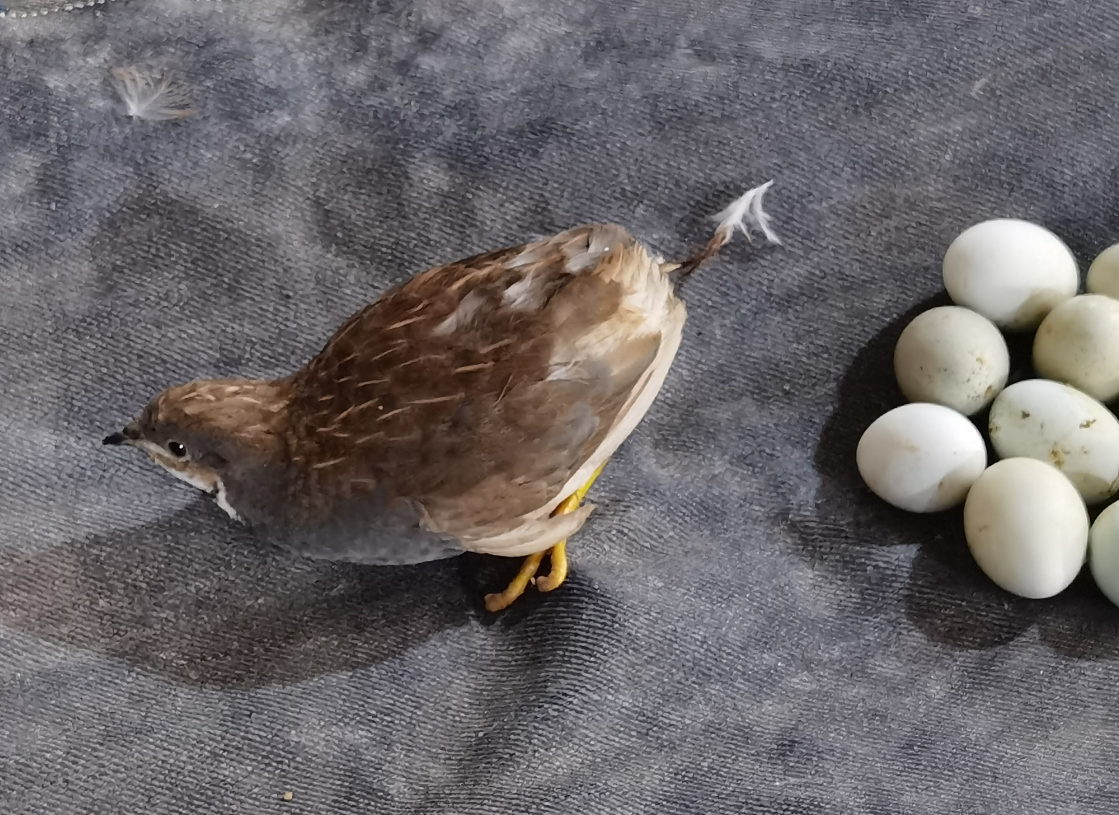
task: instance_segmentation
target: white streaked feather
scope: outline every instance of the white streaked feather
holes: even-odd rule
[[[162,121],[183,119],[194,114],[197,110],[189,105],[185,88],[179,84],[174,73],[164,69],[151,69],[136,65],[111,69],[111,82],[124,104],[126,114],[133,118],[151,121]]]
[[[446,336],[468,327],[480,308],[484,305],[484,299],[477,292],[470,292],[464,296],[454,311],[433,329],[432,334],[436,336]]]
[[[770,226],[770,216],[763,210],[763,199],[765,194],[773,184],[772,180],[745,193],[712,218],[719,222],[718,231],[726,231],[728,240],[735,229],[741,230],[748,238],[751,234],[750,227],[758,229],[770,242],[781,245],[781,241]]]
[[[516,310],[529,310],[539,308],[543,303],[543,294],[534,275],[530,272],[517,282],[509,286],[503,294],[503,305]]]
[[[222,481],[218,478],[216,493],[216,501],[219,507],[229,515],[234,521],[243,522],[241,517],[229,502],[225,486]]]

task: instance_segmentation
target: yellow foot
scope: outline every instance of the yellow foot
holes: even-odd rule
[[[568,572],[568,562],[566,554],[566,540],[559,542],[546,551],[550,556],[550,572],[538,578],[534,577],[544,557],[545,552],[534,553],[526,558],[517,574],[503,592],[485,595],[485,604],[488,611],[497,612],[506,609],[525,592],[529,583],[534,583],[539,591],[549,592],[559,587],[566,579]],[[605,462],[592,475],[588,481],[560,504],[552,515],[568,514],[576,510],[589,490],[604,468]]]
[[[544,552],[539,552],[531,555],[526,558],[517,574],[503,592],[487,594],[485,598],[485,605],[488,611],[493,612],[501,611],[507,608],[524,593],[529,583],[533,580],[543,558]]]
[[[568,571],[568,563],[566,553],[566,540],[555,545],[549,550],[550,560],[550,570],[548,574],[538,577],[535,582],[537,590],[543,592],[550,592],[557,588],[565,581]]]

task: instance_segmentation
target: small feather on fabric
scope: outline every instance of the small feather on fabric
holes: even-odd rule
[[[720,223],[716,232],[723,232],[728,241],[736,228],[742,231],[749,239],[751,235],[749,227],[754,225],[772,243],[780,245],[781,241],[770,226],[770,217],[762,207],[763,197],[774,183],[772,180],[760,186],[749,190],[712,218]]]
[[[661,263],[660,268],[665,274],[674,273],[678,274],[677,285],[694,273],[704,262],[713,257],[731,240],[736,229],[741,231],[752,245],[751,225],[760,230],[770,242],[780,245],[781,241],[771,227],[769,215],[765,212],[762,205],[763,197],[774,182],[770,181],[762,185],[749,190],[712,218],[719,222],[712,236],[702,250],[680,263]]]
[[[162,69],[149,69],[138,66],[111,69],[112,84],[123,102],[128,116],[149,121],[163,121],[184,119],[196,113],[196,108],[188,105],[185,89],[178,84],[174,72]]]

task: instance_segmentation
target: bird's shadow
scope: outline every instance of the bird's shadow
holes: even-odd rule
[[[1024,600],[997,588],[980,570],[969,553],[964,536],[961,507],[934,514],[912,514],[895,509],[873,495],[861,481],[854,458],[860,435],[877,417],[904,402],[893,375],[893,351],[902,330],[919,313],[950,302],[943,293],[916,306],[881,331],[858,354],[841,381],[836,408],[825,424],[814,458],[820,481],[817,503],[795,523],[801,527],[804,556],[841,574],[849,574],[860,553],[881,546],[918,544],[906,588],[905,606],[908,619],[932,641],[963,650],[986,649],[1009,643],[1036,626],[1042,640],[1060,654],[1081,659],[1119,658],[1119,615],[1085,573],[1068,590],[1049,600]],[[1029,335],[1007,337],[1011,352],[1011,382],[1032,377]],[[971,418],[986,436],[986,413]],[[865,570],[858,570],[859,580],[867,580]],[[988,445],[989,461],[996,460]]]
[[[531,590],[502,615],[488,615],[481,606],[484,593],[502,585],[519,564],[510,560],[469,555],[415,566],[375,568],[300,559],[257,540],[247,531],[234,529],[209,500],[149,524],[111,534],[81,538],[33,554],[0,554],[0,619],[7,626],[64,646],[100,652],[187,685],[235,688],[286,685],[325,675],[356,670],[394,658],[445,630],[457,628],[472,620],[484,625],[516,626],[548,605],[585,602],[589,585],[574,572],[561,591],[543,596]]]

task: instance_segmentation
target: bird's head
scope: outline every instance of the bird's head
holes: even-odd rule
[[[142,450],[157,464],[176,477],[215,497],[230,516],[239,517],[225,497],[230,478],[236,478],[254,467],[270,463],[283,454],[287,399],[284,384],[257,380],[199,380],[168,388],[150,401],[140,413],[120,431],[104,438],[105,445],[130,445]]]

